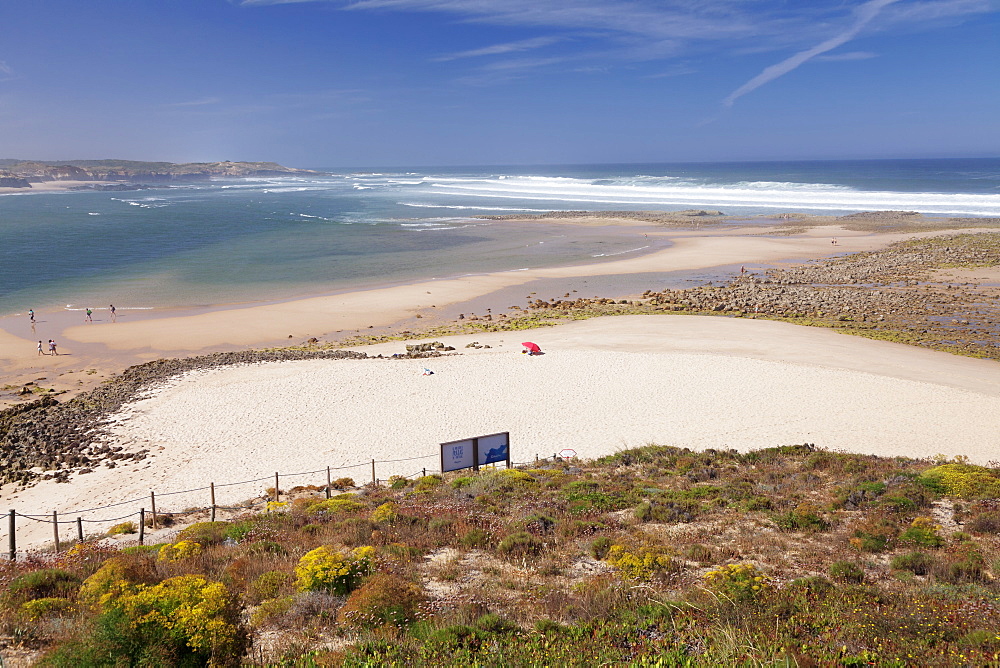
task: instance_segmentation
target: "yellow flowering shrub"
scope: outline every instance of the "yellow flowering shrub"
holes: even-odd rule
[[[622,576],[626,578],[640,580],[648,580],[662,574],[679,571],[681,566],[679,562],[661,548],[653,547],[630,548],[624,545],[616,544],[609,548],[605,560],[617,569]]]
[[[390,501],[379,506],[372,512],[371,517],[372,522],[379,523],[390,523],[398,519],[399,515],[396,504]]]
[[[274,512],[287,509],[289,502],[273,501],[268,501],[266,507],[266,512]]]
[[[138,529],[136,523],[131,521],[127,521],[115,525],[109,528],[106,532],[108,536],[131,534],[137,533]]]
[[[238,640],[238,632],[228,590],[223,583],[208,581],[197,575],[184,575],[165,580],[154,586],[141,586],[137,589],[106,600],[102,605],[105,612],[111,612],[124,617],[127,629],[136,632],[137,637],[161,637],[165,635],[197,653],[225,654],[233,651]]]
[[[79,591],[79,600],[87,604],[96,605],[109,598],[115,597],[127,592],[135,590],[138,585],[151,581],[156,576],[150,563],[144,560],[136,561],[118,557],[114,557],[106,560],[98,570],[85,580]]]
[[[729,564],[706,573],[704,577],[707,587],[729,598],[736,600],[747,600],[752,599],[772,588],[770,580],[760,573],[753,564]]]
[[[331,513],[348,513],[364,509],[365,505],[350,498],[344,498],[349,495],[343,495],[341,496],[319,501],[309,505],[306,510],[310,513],[326,512]]]
[[[163,545],[159,550],[158,557],[159,561],[173,562],[195,557],[199,556],[202,552],[202,546],[196,542],[185,540],[181,540],[176,543]]]
[[[939,465],[927,470],[920,475],[921,482],[943,494],[964,499],[1000,498],[1000,471],[985,467],[956,462]]]
[[[939,533],[941,527],[928,517],[918,517],[913,520],[908,528],[899,537],[901,541],[909,542],[926,547],[939,547],[944,544],[944,540]]]
[[[358,547],[347,554],[324,545],[309,552],[301,558],[295,569],[296,579],[296,587],[301,591],[325,591],[340,595],[348,593],[358,586],[362,578],[372,571],[374,563],[375,548],[370,546]]]
[[[20,606],[20,613],[29,621],[38,621],[44,618],[54,616],[60,616],[64,614],[71,614],[75,612],[76,606],[69,599],[58,597],[47,597],[32,600],[24,603]]]

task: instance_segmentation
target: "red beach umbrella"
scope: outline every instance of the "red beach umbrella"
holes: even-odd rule
[[[522,346],[532,353],[537,353],[541,352],[540,347],[536,344],[532,342],[522,342]]]

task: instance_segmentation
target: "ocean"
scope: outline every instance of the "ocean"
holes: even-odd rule
[[[598,228],[577,231],[558,226],[475,220],[470,216],[562,210],[655,210],[712,209],[740,217],[793,212],[840,215],[867,210],[913,210],[932,216],[1000,217],[1000,159],[906,160],[656,164],[526,167],[479,167],[364,170],[324,169],[324,176],[229,179],[124,192],[79,191],[0,195],[0,316],[45,309],[103,307],[113,302],[119,310],[180,308],[269,301],[423,279],[597,261],[652,250],[639,236]]]

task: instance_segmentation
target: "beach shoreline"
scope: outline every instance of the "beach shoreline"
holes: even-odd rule
[[[321,343],[328,344],[364,334],[420,330],[474,313],[500,315],[536,296],[553,297],[558,290],[590,297],[591,287],[604,281],[605,297],[622,298],[640,292],[641,279],[617,282],[633,288],[624,294],[614,294],[613,277],[657,277],[718,268],[719,279],[730,276],[741,266],[780,265],[881,248],[900,239],[918,236],[910,232],[847,231],[841,226],[819,226],[802,228],[743,226],[717,219],[709,229],[655,227],[644,221],[618,217],[603,222],[635,228],[671,244],[661,250],[579,265],[533,268],[415,281],[271,302],[209,306],[205,308],[118,312],[117,322],[111,322],[104,306],[95,311],[95,323],[83,322],[82,310],[36,313],[37,324],[32,328],[24,315],[0,318],[0,389],[0,406],[17,404],[34,395],[17,395],[26,387],[39,394],[51,389],[64,399],[84,392],[132,365],[166,357],[182,357],[255,348]],[[60,356],[38,355],[35,349],[39,339],[45,348],[50,337],[58,342]],[[554,294],[537,295],[532,285],[544,286]],[[566,225],[579,225],[579,218],[564,219]]]

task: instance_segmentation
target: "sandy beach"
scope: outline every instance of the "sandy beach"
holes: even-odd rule
[[[282,487],[325,483],[325,466],[362,484],[371,480],[371,460],[376,458],[378,479],[437,469],[439,442],[509,430],[514,461],[531,461],[569,447],[585,458],[652,443],[689,447],[751,449],[806,442],[834,450],[916,457],[964,455],[981,464],[995,457],[1000,441],[994,425],[1000,406],[1000,380],[995,363],[768,321],[690,317],[626,316],[583,321],[532,331],[457,336],[444,340],[460,354],[432,359],[315,360],[248,365],[193,372],[169,382],[112,417],[111,443],[130,450],[149,449],[151,456],[144,461],[95,470],[64,485],[49,481],[15,494],[2,490],[9,506],[27,515],[66,514],[132,499],[131,503],[85,514],[89,519],[119,518],[149,505],[149,490],[157,491],[160,512],[208,505],[207,485],[216,482],[218,504],[236,503],[263,494],[276,473],[314,473],[282,479]],[[17,536],[22,546],[51,540],[51,525],[23,521]],[[403,352],[402,343],[388,343],[364,349],[371,355]],[[543,346],[544,356],[522,355],[520,342],[529,338]],[[464,348],[474,340],[491,348]],[[225,487],[221,484],[257,479],[250,483]],[[188,494],[164,495],[186,489],[198,490]]]
[[[32,328],[25,314],[0,318],[0,386],[20,387],[29,382],[72,395],[92,387],[127,366],[166,356],[176,357],[257,346],[299,345],[311,338],[332,342],[375,329],[406,329],[446,321],[471,304],[483,314],[488,307],[498,314],[516,303],[522,304],[533,283],[585,291],[589,277],[624,275],[651,275],[704,268],[802,261],[843,253],[877,249],[915,234],[850,232],[837,227],[814,227],[790,235],[768,227],[737,227],[707,230],[666,230],[619,219],[603,222],[635,228],[635,235],[652,234],[668,238],[673,245],[665,250],[623,259],[568,267],[541,268],[467,276],[272,303],[213,307],[194,312],[120,311],[115,323],[103,307],[96,310],[93,323],[84,323],[81,311],[36,313],[37,325]],[[55,339],[59,345],[60,357],[37,356],[37,340]],[[831,246],[831,236],[836,236],[839,244]]]

